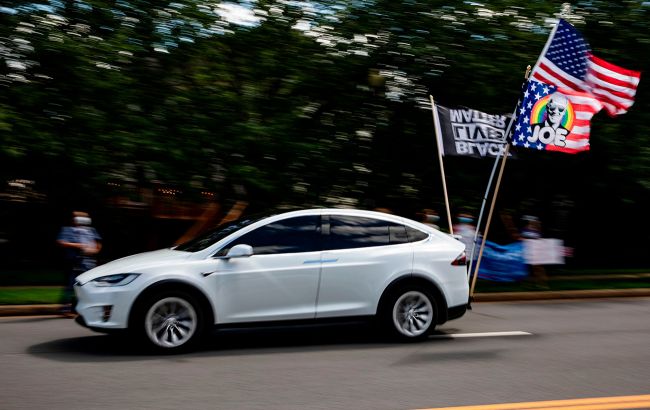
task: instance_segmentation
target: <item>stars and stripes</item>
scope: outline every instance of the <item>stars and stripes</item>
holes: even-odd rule
[[[607,112],[612,116],[623,114],[632,106],[640,78],[640,72],[626,69],[615,65],[593,55],[590,50],[589,46],[578,30],[561,18],[552,32],[542,53],[531,73],[531,78],[544,83],[571,90],[591,93],[600,101]]]
[[[531,149],[575,153],[589,150],[590,121],[593,115],[603,108],[603,104],[591,94],[558,87],[531,80],[528,83],[518,107],[517,116],[512,136],[512,145]],[[555,109],[559,119],[555,124],[549,116]],[[551,101],[554,96],[555,102]]]

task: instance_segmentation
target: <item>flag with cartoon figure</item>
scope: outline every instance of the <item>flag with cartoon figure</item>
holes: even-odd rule
[[[517,117],[512,136],[512,145],[537,150],[556,151],[568,153],[576,153],[589,150],[590,121],[593,115],[603,108],[603,104],[592,94],[558,87],[530,80],[525,89],[517,111]]]

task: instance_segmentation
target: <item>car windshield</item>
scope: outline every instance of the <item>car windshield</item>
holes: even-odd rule
[[[270,214],[261,215],[253,215],[223,224],[173,248],[174,250],[190,252],[195,252],[203,250],[229,235],[266,217],[271,216]]]

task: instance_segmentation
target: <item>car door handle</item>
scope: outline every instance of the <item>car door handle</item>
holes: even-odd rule
[[[338,258],[334,259],[314,260],[306,260],[302,263],[305,264],[324,263],[333,263],[338,261]]]

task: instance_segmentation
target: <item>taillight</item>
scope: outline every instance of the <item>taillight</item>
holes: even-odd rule
[[[466,266],[467,264],[467,259],[465,251],[463,251],[451,264],[451,265],[456,266]]]

